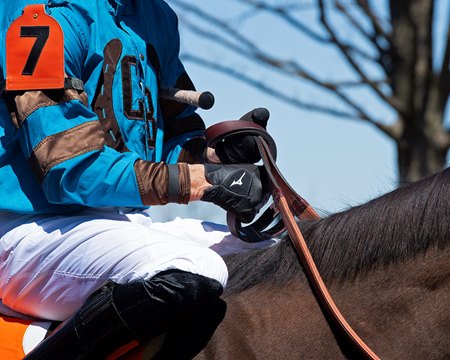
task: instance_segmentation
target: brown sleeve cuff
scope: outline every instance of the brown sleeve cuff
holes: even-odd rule
[[[134,167],[138,186],[142,201],[144,205],[163,205],[169,202],[174,202],[182,204],[188,204],[190,197],[190,175],[188,166],[185,162],[174,165],[168,165],[162,161],[157,163],[141,160],[136,160]],[[175,166],[178,171],[178,193],[176,190],[176,179],[170,179],[169,172],[169,166]],[[170,181],[175,181],[175,185],[169,186]],[[172,189],[169,194],[170,187]]]

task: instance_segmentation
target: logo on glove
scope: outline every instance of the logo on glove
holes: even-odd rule
[[[237,180],[233,180],[233,181],[230,186],[230,188],[235,185],[237,185],[242,186],[243,184],[242,180],[246,173],[244,172],[241,177]]]

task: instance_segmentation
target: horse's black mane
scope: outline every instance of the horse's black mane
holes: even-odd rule
[[[450,167],[443,171],[418,182],[403,186],[367,203],[327,217],[317,221],[301,222],[300,227],[324,280],[347,280],[366,273],[371,269],[403,259],[410,258],[433,246],[443,247],[450,243]],[[301,272],[301,268],[289,239],[284,238],[280,243],[269,249],[227,256],[226,260],[230,274],[230,279],[227,292],[232,293],[240,291],[264,280],[278,283],[287,281]]]

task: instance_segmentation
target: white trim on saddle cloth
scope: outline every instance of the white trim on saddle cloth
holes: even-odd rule
[[[49,328],[52,323],[48,321],[41,321],[37,322],[32,322],[27,328],[23,337],[23,342],[22,342],[24,354],[26,355],[38,345],[45,337]]]

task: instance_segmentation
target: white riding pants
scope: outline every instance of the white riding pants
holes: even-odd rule
[[[165,223],[153,223],[148,214],[143,212],[122,215],[114,211],[90,210],[73,216],[23,215],[0,213],[0,297],[1,301],[0,312],[12,314],[16,312],[39,318],[62,321],[78,309],[89,295],[110,279],[121,284],[137,280],[147,279],[164,270],[177,269],[216,279],[225,287],[228,275],[226,266],[220,255],[210,248],[225,240],[230,241],[230,237],[239,242],[226,231],[226,227],[191,219],[177,220]]]

